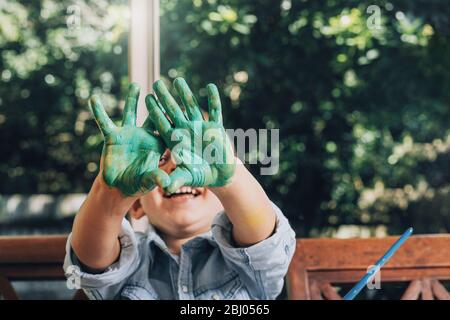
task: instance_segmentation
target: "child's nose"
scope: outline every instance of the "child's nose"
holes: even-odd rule
[[[166,149],[166,150],[162,156],[160,161],[159,168],[163,170],[167,173],[169,174],[174,171],[176,167],[176,163],[175,163],[173,158],[171,157],[171,153],[169,149]]]

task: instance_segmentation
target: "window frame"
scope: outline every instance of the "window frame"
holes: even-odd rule
[[[141,126],[148,114],[145,104],[144,96],[153,91],[152,86],[154,82],[160,78],[160,0],[129,0],[130,10],[130,30],[128,55],[129,77],[130,81],[138,83],[141,89],[141,98],[139,99],[137,113],[137,125]],[[135,231],[145,232],[148,226],[148,218],[145,216],[137,220],[131,217],[130,218],[131,225]]]
[[[130,28],[128,60],[129,72],[129,78],[131,82],[135,82],[139,84],[141,88],[141,94],[145,96],[147,93],[152,92],[152,84],[160,78],[160,0],[129,0],[130,10]],[[139,99],[137,115],[137,124],[141,125],[148,114],[145,104],[144,99]]]

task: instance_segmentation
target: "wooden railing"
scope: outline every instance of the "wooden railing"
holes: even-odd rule
[[[367,267],[374,264],[395,241],[396,237],[387,238],[353,239],[298,239],[295,254],[290,266],[287,278],[288,282],[288,294],[290,299],[333,300],[342,299],[334,287],[341,285],[354,285],[367,271]],[[426,300],[435,299],[450,300],[450,295],[440,281],[450,280],[450,235],[431,235],[427,236],[413,236],[402,246],[381,270],[380,278],[382,290],[383,284],[403,282],[410,284],[401,297],[406,300],[415,300],[420,298]]]
[[[67,236],[62,235],[60,236],[43,236],[11,237],[7,236],[0,237],[0,294],[4,299],[11,300],[20,299],[11,283],[12,281],[19,280],[65,280],[64,272],[62,268],[65,252],[65,247]],[[79,289],[72,298],[77,299],[85,299],[84,293]]]
[[[357,282],[366,271],[368,266],[374,263],[390,246],[398,238],[392,237],[378,239],[298,239],[296,251],[287,275],[288,293],[289,299],[328,299],[333,300],[342,299],[336,290],[335,286],[346,284],[351,285]],[[450,299],[450,295],[440,281],[450,280],[450,235],[434,235],[430,236],[413,236],[402,246],[381,271],[381,285],[391,282],[405,282],[409,283],[407,290],[403,294],[402,299],[412,300],[417,299]],[[65,251],[66,235],[56,236],[9,237],[0,237],[0,295],[5,299],[16,299],[20,298],[12,286],[11,281],[20,280],[61,280],[65,279],[62,267]],[[85,299],[84,293],[80,289],[74,294],[74,299]]]

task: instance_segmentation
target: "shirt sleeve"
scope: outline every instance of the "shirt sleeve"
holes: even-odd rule
[[[274,233],[266,239],[249,247],[235,247],[232,235],[232,225],[225,213],[220,213],[215,219],[212,225],[212,234],[222,253],[226,262],[241,275],[242,279],[253,298],[258,299],[275,299],[280,293],[283,287],[284,279],[295,250],[296,240],[295,233],[286,218],[275,204],[272,204],[276,214],[276,225]]]
[[[72,234],[69,235],[66,245],[66,253],[63,267],[67,280],[67,285],[72,289],[83,289],[87,296],[91,299],[111,299],[115,298],[127,278],[132,274],[139,264],[138,242],[132,227],[125,218],[122,223],[122,227],[119,235],[119,239],[121,248],[119,259],[101,273],[91,273],[79,262],[72,248],[71,244]]]

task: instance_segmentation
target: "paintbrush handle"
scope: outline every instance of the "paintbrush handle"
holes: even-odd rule
[[[413,233],[413,228],[408,228],[403,234],[389,249],[375,264],[372,268],[371,267],[361,280],[344,296],[344,300],[353,300],[356,296],[364,287],[371,279],[381,268],[392,256],[399,248],[409,237]]]

